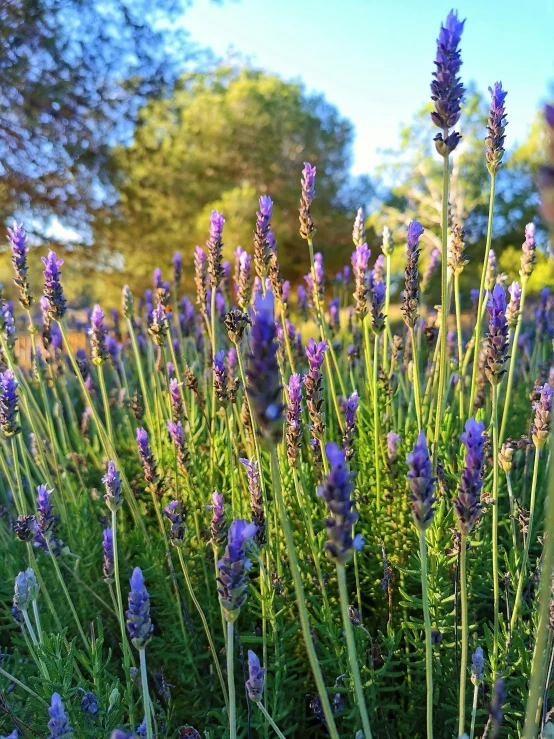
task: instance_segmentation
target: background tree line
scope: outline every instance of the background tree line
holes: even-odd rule
[[[302,161],[317,164],[316,242],[329,266],[339,269],[351,259],[351,223],[360,204],[368,214],[368,239],[375,258],[384,224],[392,229],[397,245],[394,262],[399,279],[403,270],[405,225],[416,214],[426,227],[426,260],[438,241],[441,164],[435,155],[428,110],[423,108],[401,132],[399,151],[388,152],[381,168],[371,177],[352,178],[350,171],[354,127],[321,95],[308,94],[301,83],[288,81],[239,63],[218,63],[192,43],[174,21],[186,11],[185,0],[0,0],[0,211],[5,222],[14,217],[24,220],[39,252],[53,244],[64,253],[74,299],[93,293],[116,305],[121,286],[130,279],[136,287],[149,287],[154,266],[169,269],[172,253],[179,248],[187,265],[196,244],[205,243],[211,208],[221,209],[226,216],[225,239],[227,259],[238,245],[250,248],[258,196],[269,193],[275,202],[273,222],[283,274],[296,283],[309,268],[305,245],[298,235],[297,208]],[[472,88],[467,96],[461,128],[465,140],[454,158],[451,211],[465,222],[470,262],[464,274],[462,288],[476,285],[477,253],[482,253],[488,206],[488,180],[484,157],[474,156],[484,148],[488,99]],[[537,118],[526,141],[509,154],[497,180],[495,248],[501,270],[516,278],[524,224],[537,216],[534,176],[542,155],[542,129]],[[533,280],[539,286],[547,278],[547,257]],[[9,281],[9,254],[2,254],[1,277]],[[39,259],[30,260],[39,280]]]

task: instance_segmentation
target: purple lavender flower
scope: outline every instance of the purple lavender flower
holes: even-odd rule
[[[60,268],[64,263],[62,259],[58,260],[55,252],[49,250],[48,257],[41,257],[45,266],[44,273],[44,297],[46,298],[48,306],[48,313],[51,318],[57,321],[62,319],[66,311],[66,302],[60,280]]]
[[[386,286],[382,281],[378,281],[374,270],[370,272],[368,282],[368,294],[371,306],[372,330],[377,335],[381,333],[384,329],[386,316],[383,315],[382,310],[385,301],[386,293]]]
[[[49,710],[50,719],[47,725],[50,732],[50,739],[68,739],[73,733],[73,729],[70,727],[68,714],[65,712],[63,703],[59,694],[55,692],[51,698],[51,704]]]
[[[185,444],[183,428],[181,421],[175,422],[168,420],[167,423],[167,428],[175,447],[178,467],[181,472],[184,473],[188,470],[189,466],[190,458],[189,452]]]
[[[482,647],[477,647],[474,652],[472,656],[471,669],[471,679],[474,686],[479,686],[483,680],[485,667],[484,662],[484,656]]]
[[[219,575],[217,579],[220,602],[225,618],[229,623],[233,623],[238,618],[241,606],[245,603],[247,596],[248,578],[247,573],[251,565],[245,554],[245,544],[257,533],[255,524],[242,519],[235,519],[231,525],[228,536],[228,541],[225,553],[218,563]]]
[[[9,438],[14,436],[21,432],[21,428],[18,423],[19,404],[18,393],[17,394],[18,383],[12,370],[8,369],[4,373],[0,373],[0,427],[5,436]]]
[[[320,470],[323,462],[321,446],[325,433],[325,426],[323,408],[324,397],[322,387],[322,378],[321,367],[324,361],[325,352],[329,349],[324,341],[317,343],[311,337],[305,350],[308,358],[309,370],[303,381],[306,391],[306,402],[310,421],[311,443],[315,467]]]
[[[26,245],[26,234],[22,224],[18,224],[14,221],[13,229],[7,228],[8,236],[12,251],[12,262],[15,273],[14,283],[18,286],[20,294],[19,299],[22,306],[27,310],[31,308],[34,301],[28,278],[27,254],[29,250]]]
[[[177,291],[181,285],[182,277],[182,254],[177,250],[174,254],[172,262],[174,271],[174,280]]]
[[[505,290],[500,284],[496,284],[493,291],[489,296],[487,307],[489,314],[489,331],[487,335],[487,351],[485,361],[485,374],[492,385],[497,385],[505,373],[505,365],[507,360],[508,338],[508,324],[506,318],[506,301]]]
[[[158,267],[156,267],[153,272],[153,281],[154,289],[157,290],[163,286],[162,273],[161,269]]]
[[[11,734],[5,737],[0,737],[0,739],[18,739],[19,735],[19,734],[16,728]]]
[[[505,109],[505,100],[507,95],[506,91],[502,89],[502,82],[496,82],[493,88],[489,87],[489,91],[491,95],[491,106],[487,126],[488,134],[485,140],[486,150],[487,167],[491,175],[495,174],[499,169],[501,165],[504,152],[505,130],[507,123]]]
[[[106,335],[107,331],[104,322],[105,314],[97,303],[92,310],[90,320],[91,324],[88,332],[91,339],[91,352],[93,360],[96,364],[100,363],[107,357],[106,346]]]
[[[256,226],[254,234],[254,260],[256,271],[261,280],[264,280],[267,274],[272,254],[270,235],[272,240],[273,236],[270,230],[270,222],[272,215],[273,202],[269,196],[261,196],[259,200],[259,210],[257,214]]]
[[[348,399],[344,402],[345,424],[342,444],[348,463],[353,457],[355,452],[354,443],[356,427],[356,418],[359,402],[359,397],[357,392],[353,392]]]
[[[248,698],[254,702],[259,702],[263,699],[264,685],[264,678],[266,670],[262,669],[260,662],[257,656],[253,651],[249,650],[248,653],[248,661],[249,679],[246,683]]]
[[[432,474],[432,466],[426,442],[425,433],[421,430],[411,453],[407,457],[408,468],[407,476],[410,492],[411,507],[415,525],[420,531],[424,531],[431,524],[434,514],[433,504],[438,500],[433,496],[436,479]]]
[[[506,309],[506,319],[509,327],[515,326],[519,315],[521,303],[521,293],[522,295],[521,287],[517,281],[513,281],[508,289],[510,296],[510,300]]]
[[[211,495],[212,504],[206,507],[213,512],[210,526],[210,530],[212,541],[217,544],[223,541],[226,533],[224,504],[223,499],[223,495],[216,490]]]
[[[456,11],[451,11],[447,17],[445,25],[442,24],[437,42],[436,69],[433,73],[434,78],[431,84],[431,98],[434,102],[435,109],[431,114],[432,122],[443,131],[434,138],[440,154],[446,156],[455,149],[461,137],[455,132],[449,133],[449,129],[456,125],[460,116],[460,106],[465,90],[458,75],[462,64],[459,46],[465,21],[459,21]]]
[[[196,246],[194,259],[195,273],[196,297],[196,302],[201,312],[205,313],[206,309],[207,287],[207,263],[205,251],[201,247]]]
[[[356,312],[362,319],[367,311],[367,294],[368,264],[371,253],[366,243],[363,243],[357,246],[352,256],[352,267],[355,283],[355,289],[354,296],[356,303]]]
[[[172,417],[176,422],[182,418],[184,413],[180,389],[182,385],[175,377],[171,377],[169,384],[169,390],[172,412]]]
[[[106,474],[102,479],[103,484],[104,483],[106,492],[104,496],[104,499],[110,511],[115,511],[123,504],[123,498],[121,486],[121,479],[119,474],[113,461],[109,461]]]
[[[257,529],[253,539],[258,546],[262,546],[266,541],[266,529],[265,514],[263,498],[261,487],[260,473],[256,459],[247,460],[241,457],[240,462],[247,468],[248,485],[252,518],[252,522],[256,525]]]
[[[323,257],[321,253],[318,252],[314,254],[314,270],[316,285],[317,293],[317,297],[321,305],[322,301],[323,303],[325,292],[325,278],[323,261]]]
[[[80,707],[82,712],[90,714],[94,716],[98,713],[99,709],[98,699],[97,696],[90,692],[86,692],[83,696],[80,703]]]
[[[278,349],[274,316],[274,299],[272,293],[268,292],[265,297],[258,297],[255,307],[256,311],[253,323],[247,358],[247,391],[257,429],[268,444],[276,445],[280,440],[282,432],[283,416],[282,390],[276,354]]]
[[[158,494],[160,491],[160,481],[158,475],[155,461],[150,446],[147,431],[143,428],[137,428],[136,433],[136,438],[139,455],[143,469],[145,479],[152,490]]]
[[[339,310],[340,306],[340,298],[333,298],[329,303],[329,325],[332,335],[335,336],[339,333],[340,329],[340,314]]]
[[[376,259],[374,264],[373,273],[375,282],[384,282],[385,274],[385,258],[383,254],[379,254]]]
[[[236,297],[238,306],[244,311],[249,304],[252,294],[251,258],[252,257],[238,246],[236,254],[240,248],[240,253],[237,261],[238,265],[235,272],[236,286]]]
[[[387,435],[387,453],[388,459],[391,465],[396,463],[398,458],[398,447],[401,441],[400,435],[391,430]]]
[[[405,271],[405,288],[402,298],[402,304],[401,308],[405,324],[411,328],[415,327],[418,318],[419,298],[419,283],[418,264],[420,251],[419,246],[419,239],[424,231],[423,226],[415,219],[409,223],[407,234],[407,261]]]
[[[227,371],[225,363],[225,359],[226,355],[224,350],[220,350],[215,355],[213,361],[213,370],[214,374],[213,378],[215,394],[220,404],[225,407],[228,401],[227,382]]]
[[[305,289],[302,285],[298,285],[297,292],[297,307],[298,311],[302,316],[305,320],[307,317],[308,305],[307,294]]]
[[[156,344],[161,348],[164,344],[165,339],[168,333],[169,327],[165,309],[161,301],[159,301],[152,313],[151,320],[148,327],[148,331]]]
[[[532,275],[536,261],[536,244],[535,240],[536,228],[533,223],[528,223],[525,228],[525,240],[522,246],[521,264],[520,271],[520,275],[523,281],[525,281]]]
[[[172,545],[177,547],[182,546],[185,537],[186,529],[183,520],[183,512],[182,505],[176,500],[172,500],[164,509],[164,514],[171,523],[169,538]]]
[[[57,538],[58,516],[55,515],[53,506],[49,499],[53,491],[47,489],[45,485],[41,485],[37,487],[37,512],[34,536],[34,546],[39,547],[47,554],[51,553],[55,556],[61,554],[64,548],[63,542]]]
[[[227,386],[229,402],[233,404],[237,403],[237,394],[240,382],[240,380],[237,376],[238,358],[235,346],[231,346],[226,355],[227,373]]]
[[[550,427],[550,422],[552,407],[552,401],[553,389],[547,384],[539,388],[540,394],[539,399],[533,404],[534,414],[534,422],[532,430],[532,438],[536,448],[539,452],[543,447],[547,440]]]
[[[289,280],[285,280],[282,285],[282,300],[285,305],[287,305],[290,299],[290,290],[291,286]]]
[[[307,239],[311,238],[315,230],[313,219],[311,215],[311,204],[315,196],[315,185],[316,167],[312,167],[309,163],[305,162],[301,182],[302,189],[299,212],[300,228],[300,234],[303,238]]]
[[[103,565],[103,578],[106,583],[110,583],[113,582],[114,570],[114,560],[113,537],[113,531],[111,527],[109,527],[103,530],[103,552],[104,556]]]
[[[225,220],[222,214],[212,209],[210,217],[210,225],[209,238],[206,245],[208,253],[207,262],[207,270],[210,277],[210,283],[213,290],[218,288],[223,274],[222,267],[222,247],[223,249],[222,236],[223,228]]]
[[[20,612],[25,612],[38,597],[40,589],[34,570],[29,568],[25,571],[21,571],[16,577],[14,583],[14,590],[13,605],[16,610]]]
[[[143,574],[140,568],[136,566],[130,579],[130,590],[128,600],[129,607],[126,612],[127,622],[127,630],[132,643],[137,649],[141,650],[145,648],[151,637],[154,626],[153,625],[150,618],[150,602],[149,595],[145,587]]]
[[[366,241],[365,216],[362,208],[359,208],[354,222],[352,236],[355,247],[357,247],[365,243]]]
[[[461,533],[467,536],[475,525],[481,509],[480,502],[480,495],[483,484],[481,476],[483,466],[484,454],[483,448],[485,443],[484,426],[483,422],[478,422],[473,418],[469,418],[465,425],[465,432],[461,434],[460,439],[466,448],[465,465],[459,484],[458,495],[454,502],[454,506],[458,521],[458,527]]]
[[[287,456],[290,467],[296,467],[301,448],[302,440],[301,418],[302,408],[302,389],[303,381],[299,374],[296,373],[291,375],[287,388],[288,398],[288,403],[286,411],[286,426]]]
[[[326,520],[328,540],[326,546],[326,552],[329,557],[338,564],[344,564],[350,560],[354,551],[362,548],[364,542],[362,536],[358,534],[352,539],[353,526],[358,519],[358,515],[354,508],[355,503],[351,497],[353,489],[352,480],[354,476],[349,470],[345,460],[345,453],[333,442],[326,444],[325,451],[330,463],[330,471],[323,485],[318,488],[318,496],[323,497],[327,503],[331,517]]]

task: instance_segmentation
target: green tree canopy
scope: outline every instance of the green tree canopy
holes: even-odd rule
[[[210,209],[220,209],[227,219],[224,235],[227,259],[238,244],[250,249],[259,195],[268,194],[274,199],[273,229],[277,238],[280,262],[285,276],[294,279],[308,270],[307,250],[298,233],[298,207],[301,171],[305,160],[317,165],[316,199],[313,208],[317,230],[317,248],[323,251],[331,264],[341,265],[349,259],[351,249],[350,226],[356,207],[369,199],[370,189],[367,179],[352,183],[349,172],[353,127],[321,95],[308,95],[301,84],[286,82],[276,76],[253,69],[223,66],[206,73],[193,73],[182,76],[171,99],[153,100],[141,109],[132,145],[117,147],[112,160],[118,174],[115,183],[120,195],[115,214],[109,213],[95,223],[96,254],[105,257],[106,267],[123,267],[121,275],[112,269],[112,278],[120,284],[131,273],[135,284],[149,284],[152,267],[168,265],[174,250],[181,250],[186,264],[192,264],[193,248],[206,242]]]

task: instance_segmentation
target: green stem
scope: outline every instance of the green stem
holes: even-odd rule
[[[426,723],[427,731],[427,739],[432,739],[433,735],[433,667],[430,612],[429,605],[427,563],[427,551],[424,531],[420,529],[419,534],[421,564],[422,598],[424,616],[425,632],[426,654],[425,653],[426,667],[427,707]]]
[[[228,688],[229,698],[229,732],[230,739],[237,739],[236,716],[236,700],[234,674],[234,624],[227,621],[227,645],[226,649],[227,665]]]
[[[466,541],[466,535],[462,533],[460,541],[460,567],[459,574],[460,580],[462,640],[461,649],[460,677],[459,694],[459,713],[458,736],[462,736],[465,728],[465,704],[467,673],[468,639],[468,607],[467,594]]]
[[[419,366],[418,353],[414,327],[410,325],[410,332],[412,345],[413,359],[413,379],[415,400],[418,431],[422,431],[422,416],[421,393],[420,385]]]
[[[349,604],[346,577],[346,571],[343,564],[337,562],[337,574],[342,618],[345,631],[350,667],[352,675],[358,708],[360,712],[365,739],[371,739],[372,735],[367,710],[359,668],[357,653],[352,625],[349,613]]]
[[[498,420],[497,397],[498,386],[494,384],[491,386],[492,404],[493,457],[492,515],[493,513],[492,529],[492,556],[494,611],[494,629],[493,662],[492,667],[494,672],[496,669],[498,650],[499,608],[499,583],[498,560],[498,524],[499,520],[498,501],[498,484],[499,480],[498,471],[499,466],[498,457],[499,452],[498,431]]]
[[[145,649],[139,649],[139,654],[141,677],[144,713],[146,722],[147,735],[147,739],[153,739],[150,700],[148,686],[148,679],[146,667]]]
[[[258,707],[269,723],[274,730],[277,735],[281,739],[285,739],[283,733],[281,732],[264,706],[262,702],[257,702]]]
[[[478,700],[479,685],[475,683],[474,689],[472,709],[472,713],[470,735],[470,739],[474,738],[476,719],[477,704]]]
[[[374,340],[374,358],[372,371],[373,389],[373,407],[374,411],[373,416],[373,425],[375,473],[376,489],[376,502],[377,512],[381,507],[381,474],[379,456],[379,437],[380,433],[379,412],[379,400],[377,378],[378,373],[377,370],[379,355],[379,343],[378,341],[379,335],[375,333]]]
[[[470,398],[468,408],[470,414],[473,407],[475,397],[478,366],[478,359],[480,343],[481,328],[486,275],[492,238],[492,231],[494,207],[495,185],[495,175],[491,173],[491,184],[489,204],[488,222],[485,251],[481,274],[480,289],[478,302],[477,317],[474,333],[474,350]]]
[[[106,420],[106,426],[108,437],[113,444],[114,438],[113,424],[110,410],[108,397],[103,370],[103,362],[101,361],[98,365],[98,375],[104,409],[104,413]]]
[[[117,611],[117,616],[119,623],[122,643],[123,657],[129,713],[131,716],[133,712],[132,689],[130,670],[132,656],[127,638],[124,615],[119,569],[118,543],[117,526],[117,510],[113,509],[111,518],[112,522],[113,555],[114,563],[114,577],[116,593]]]
[[[271,468],[273,487],[285,540],[295,592],[300,621],[308,657],[321,702],[329,733],[332,739],[339,739],[339,737],[320,666],[314,646],[311,633],[310,621],[306,605],[306,600],[292,533],[290,522],[284,502],[277,456],[275,448],[271,452]]]
[[[46,707],[49,705],[36,693],[15,677],[6,671],[0,666],[0,674],[2,675],[10,681],[17,685],[22,689],[32,696],[40,703]]]
[[[462,373],[463,359],[463,341],[461,321],[461,307],[460,302],[459,275],[457,272],[454,276],[454,290],[456,321],[457,344],[458,352],[458,372],[459,378],[458,382],[459,400],[459,412],[460,424],[462,428],[465,420],[464,413],[464,386]]]
[[[53,564],[57,576],[74,619],[80,636],[83,642],[85,648],[85,652],[88,653],[89,648],[89,644],[85,635],[72,600],[62,575],[55,555],[50,545],[49,539],[45,538],[47,545],[49,554]]]

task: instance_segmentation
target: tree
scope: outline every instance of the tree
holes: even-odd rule
[[[150,96],[163,94],[170,88],[188,53],[185,33],[172,30],[170,22],[183,13],[188,0],[0,0],[0,211],[3,217],[31,209],[41,222],[52,214],[66,223],[83,225],[94,208],[111,196],[110,148],[119,141],[130,140],[139,106]]]
[[[171,98],[151,101],[141,109],[132,145],[117,147],[113,157],[119,200],[115,217],[110,213],[95,222],[96,254],[105,255],[108,262],[116,257],[123,265],[123,275],[114,277],[121,283],[129,275],[147,285],[153,266],[169,264],[173,252],[178,248],[191,264],[194,246],[206,242],[210,209],[221,209],[227,220],[224,233],[227,259],[239,243],[246,249],[251,245],[259,196],[268,193],[274,200],[273,228],[277,239],[280,260],[285,276],[296,279],[308,270],[307,247],[298,234],[298,207],[301,171],[305,160],[317,165],[316,198],[313,209],[317,230],[316,243],[335,265],[347,262],[351,249],[351,224],[356,206],[370,198],[368,180],[352,182],[349,173],[353,128],[321,95],[308,95],[301,84],[285,82],[276,76],[249,68],[223,66],[206,73],[186,74],[179,81]]]

